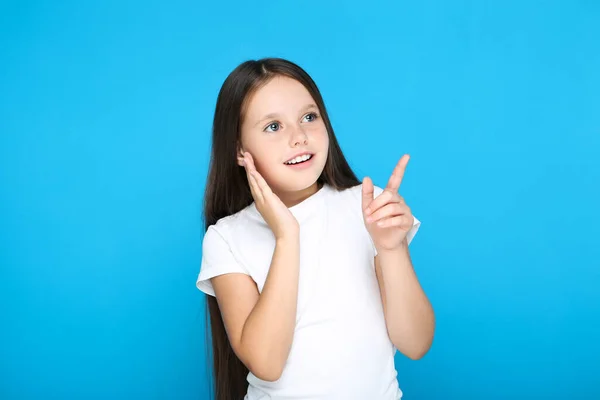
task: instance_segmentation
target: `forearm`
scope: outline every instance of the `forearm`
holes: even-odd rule
[[[247,351],[247,358],[251,364],[265,376],[270,377],[274,380],[278,378],[288,357],[292,342],[295,325],[297,303],[299,271],[299,240],[297,236],[287,239],[278,240],[273,255],[269,272],[267,276],[263,290],[244,326],[241,340],[243,348]]]
[[[385,313],[385,318],[389,336],[398,350],[409,357],[415,359],[421,358],[430,348],[433,338],[435,321],[432,307],[423,290],[415,274],[408,250],[408,246],[405,241],[403,245],[396,250],[386,251],[379,251],[376,260],[380,267],[383,280]]]

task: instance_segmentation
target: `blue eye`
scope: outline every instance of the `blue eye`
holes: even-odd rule
[[[274,132],[279,130],[280,126],[281,125],[277,122],[273,122],[266,126],[265,131]]]
[[[319,116],[315,113],[313,112],[308,114],[302,119],[305,119],[309,117],[310,117],[310,121],[309,119],[308,122],[311,122],[317,119],[318,117]]]

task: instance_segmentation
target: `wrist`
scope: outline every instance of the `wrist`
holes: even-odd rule
[[[408,243],[406,238],[396,246],[392,248],[381,248],[376,246],[377,254],[380,255],[396,255],[400,253],[407,253],[408,251]]]
[[[299,241],[299,231],[296,231],[292,230],[275,236],[276,244],[285,244],[283,245],[290,244],[297,244]]]

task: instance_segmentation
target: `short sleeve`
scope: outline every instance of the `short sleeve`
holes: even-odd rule
[[[215,294],[210,279],[216,276],[231,273],[242,273],[250,276],[248,271],[237,261],[232,251],[230,245],[214,225],[209,227],[203,239],[201,268],[198,276],[196,285],[198,289],[207,294],[215,297]]]
[[[410,244],[415,236],[420,227],[421,223],[413,214],[414,221],[412,227],[407,234],[407,242],[410,246]],[[382,193],[384,189],[381,188],[377,186],[374,186],[374,199]],[[374,244],[372,240],[371,241],[375,255],[377,255],[377,251]]]

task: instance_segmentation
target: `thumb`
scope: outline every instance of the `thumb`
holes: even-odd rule
[[[374,187],[372,182],[370,178],[366,176],[363,180],[362,189],[362,207],[363,211],[368,207],[373,200],[374,198]]]

